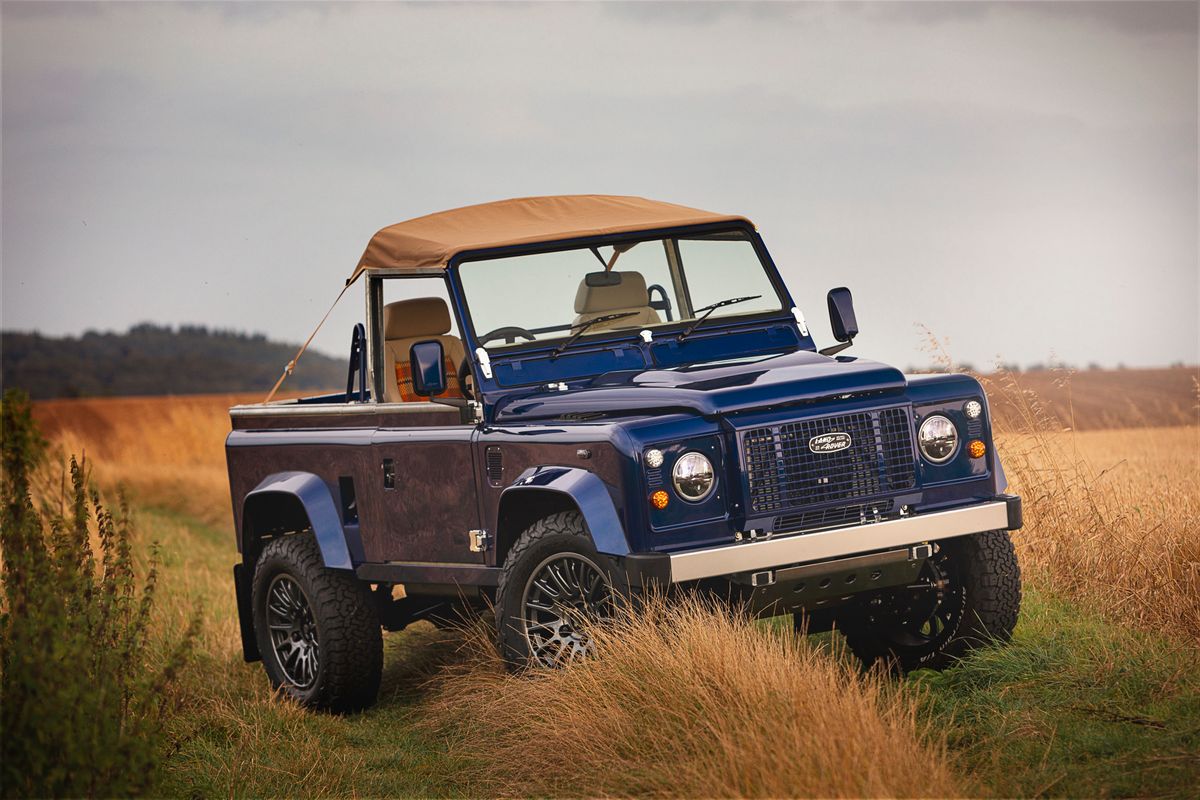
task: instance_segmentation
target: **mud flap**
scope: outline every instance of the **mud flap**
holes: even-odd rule
[[[244,660],[249,663],[261,660],[261,655],[258,648],[253,623],[253,618],[251,606],[252,590],[252,575],[243,563],[237,563],[233,569],[235,593],[236,597]]]

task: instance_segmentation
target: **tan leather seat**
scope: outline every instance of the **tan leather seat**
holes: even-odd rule
[[[585,280],[580,283],[575,300],[574,309],[577,315],[573,324],[577,325],[599,316],[632,311],[637,315],[595,325],[588,330],[593,331],[620,328],[639,327],[662,322],[657,311],[650,307],[647,285],[644,276],[637,272],[620,272],[622,282],[614,286],[588,286]]]
[[[409,376],[410,347],[419,341],[436,340],[441,341],[447,363],[447,393],[441,397],[462,397],[456,374],[465,357],[465,350],[460,338],[448,334],[451,328],[451,318],[446,302],[439,297],[410,299],[387,304],[383,310],[384,338],[384,402],[401,402],[427,399],[412,394],[411,389],[406,386],[403,392],[400,383]]]

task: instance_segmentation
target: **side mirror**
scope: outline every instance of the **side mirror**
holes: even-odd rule
[[[845,287],[838,287],[830,290],[827,295],[827,303],[833,335],[841,344],[820,350],[821,354],[831,356],[851,346],[853,340],[859,333],[850,290]]]
[[[858,335],[859,331],[853,306],[852,294],[848,288],[840,287],[829,290],[827,297],[827,302],[833,335],[839,342],[848,342]]]
[[[410,360],[412,387],[415,394],[422,397],[432,397],[446,392],[447,378],[445,368],[444,352],[441,342],[437,340],[428,340],[415,343],[410,347]]]

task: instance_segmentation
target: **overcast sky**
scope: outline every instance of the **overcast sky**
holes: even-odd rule
[[[505,197],[565,193],[635,194],[753,218],[822,344],[830,343],[824,296],[833,285],[853,288],[862,333],[853,353],[903,365],[928,363],[917,322],[948,340],[952,356],[984,367],[995,359],[1141,365],[1200,360],[1197,195],[1197,3],[1089,4],[393,4],[335,5],[3,4],[2,17],[3,167],[2,186],[3,327],[59,334],[126,327],[139,321],[203,323],[301,341],[324,312],[376,228],[423,213]],[[363,303],[349,294],[316,346],[340,354]]]

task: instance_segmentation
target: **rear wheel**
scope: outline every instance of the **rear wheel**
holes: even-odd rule
[[[594,647],[586,629],[588,623],[610,617],[613,600],[612,580],[603,560],[596,551],[577,512],[564,512],[539,520],[526,530],[511,549],[505,561],[497,590],[496,617],[499,648],[507,663],[514,668],[526,666],[554,667],[589,654]]]
[[[382,671],[382,634],[378,614],[364,585],[350,572],[325,568],[316,539],[309,533],[276,538],[267,544],[258,560],[253,584],[252,603],[255,632],[265,668],[273,687],[304,705],[336,712],[358,711],[375,703]]]
[[[1008,642],[1017,622],[1021,596],[1020,571],[1008,531],[991,531],[940,542],[936,553],[926,563],[918,580],[908,586],[885,591],[864,599],[838,617],[850,649],[868,666],[882,659],[903,672],[922,668],[945,669],[972,649],[994,642]]]

